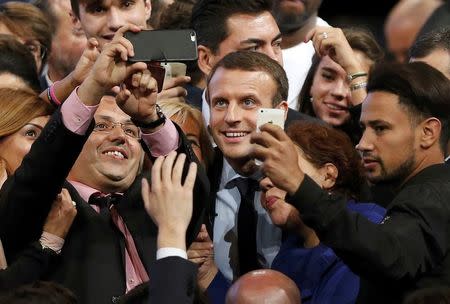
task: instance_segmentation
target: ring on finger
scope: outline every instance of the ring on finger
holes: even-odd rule
[[[328,37],[328,33],[326,32],[324,32],[321,34],[322,38],[323,39],[327,39]]]

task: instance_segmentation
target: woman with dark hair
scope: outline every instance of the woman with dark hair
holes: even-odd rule
[[[262,189],[261,203],[270,216],[273,223],[283,229],[287,237],[282,244],[279,252],[272,264],[272,268],[282,272],[295,281],[301,292],[302,303],[354,303],[359,292],[359,279],[335,254],[332,249],[322,244],[316,232],[304,224],[297,209],[285,201],[286,192],[274,186],[270,179],[266,177],[259,183]],[[378,224],[382,219],[385,212],[384,208],[372,203],[360,203],[359,198],[365,181],[360,158],[346,134],[331,127],[309,122],[297,122],[290,126],[287,133],[298,149],[298,166],[318,184],[332,195],[341,195],[348,199],[347,208]]]
[[[29,50],[23,47],[23,44],[16,40],[12,35],[0,34],[0,88],[6,88],[21,89],[30,88],[36,92],[40,92],[39,80],[35,62],[33,56]]]
[[[357,143],[360,135],[359,124],[360,108],[358,107],[367,95],[365,88],[369,71],[373,64],[383,59],[384,55],[382,50],[371,33],[366,30],[353,28],[342,29],[329,27],[316,27],[308,36],[313,42],[316,52],[312,59],[312,64],[306,78],[299,96],[299,111],[322,120],[334,127],[341,129],[349,135],[353,142]]]
[[[25,45],[34,57],[38,72],[40,73],[47,60],[48,54],[51,48],[52,31],[50,25],[42,11],[31,3],[10,1],[0,4],[0,33],[12,35],[22,43]]]

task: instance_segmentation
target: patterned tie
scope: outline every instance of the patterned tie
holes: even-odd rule
[[[256,235],[257,231],[257,213],[254,207],[254,199],[255,193],[258,189],[258,182],[252,179],[239,177],[229,182],[227,188],[237,187],[241,196],[241,200],[238,212],[237,232],[238,236],[239,275],[242,275],[250,271],[261,268],[261,266],[258,262],[257,253]]]
[[[98,206],[100,215],[110,214],[113,222],[122,234],[125,240],[125,257],[127,292],[142,283],[149,281],[149,277],[141,260],[138,254],[136,246],[131,234],[122,218],[117,211],[115,206],[121,199],[122,195],[118,194],[104,194],[96,191],[89,199],[89,204]],[[136,274],[137,280],[130,280],[130,274],[127,270],[132,266],[132,271]],[[127,264],[131,262],[131,265]]]

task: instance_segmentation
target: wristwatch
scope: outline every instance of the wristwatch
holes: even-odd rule
[[[156,105],[156,110],[158,118],[158,119],[152,122],[148,123],[144,123],[133,118],[131,118],[131,120],[137,127],[147,129],[153,129],[161,125],[166,121],[166,117],[165,116],[161,110],[160,106],[157,103]]]

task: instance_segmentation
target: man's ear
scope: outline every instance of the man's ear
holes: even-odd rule
[[[423,149],[428,149],[437,143],[439,146],[439,142],[441,134],[442,125],[439,119],[435,118],[436,117],[432,117],[425,120],[419,125],[420,129],[420,147]]]
[[[209,48],[203,45],[198,45],[198,66],[201,71],[202,71],[207,77],[214,66],[216,62],[216,57]]]
[[[335,186],[338,175],[338,170],[334,164],[330,163],[326,163],[323,167],[319,169],[319,171],[324,180],[323,180],[322,184],[322,188],[326,190],[330,190],[331,189]]]
[[[144,1],[145,9],[145,18],[146,22],[148,21],[151,15],[152,8],[151,4],[151,0],[146,0]]]
[[[79,19],[75,14],[73,11],[74,10],[70,10],[69,14],[73,25],[75,29],[76,28],[80,28],[81,26],[80,20]]]
[[[283,101],[279,103],[276,107],[277,109],[281,109],[285,111],[284,121],[285,120],[287,119],[288,111],[288,103],[287,101]]]

